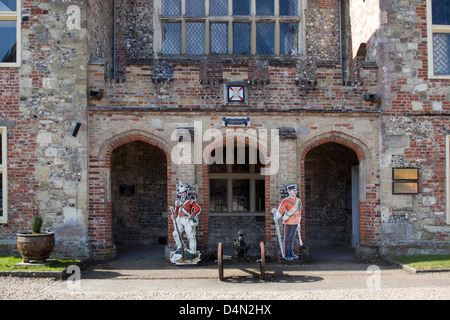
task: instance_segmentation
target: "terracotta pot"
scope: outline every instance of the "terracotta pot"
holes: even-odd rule
[[[26,233],[18,233],[17,236],[17,247],[23,259],[23,262],[45,262],[45,260],[49,258],[54,248],[55,240],[54,233],[42,233],[38,234]]]

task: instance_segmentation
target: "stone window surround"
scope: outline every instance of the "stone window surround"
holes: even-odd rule
[[[433,33],[450,33],[450,25],[447,26],[443,25],[433,25],[432,20],[432,0],[427,0],[427,30],[428,52],[428,71],[430,79],[450,79],[450,75],[434,75],[434,59],[433,38]]]
[[[0,63],[0,67],[21,67],[21,18],[20,20],[21,14],[21,0],[16,0],[17,6],[16,11],[0,11],[0,21],[16,21],[16,62],[14,63]]]
[[[279,55],[280,49],[280,42],[279,31],[280,21],[285,22],[294,22],[298,23],[297,55],[303,55],[305,51],[304,41],[305,37],[304,30],[305,30],[304,23],[305,23],[304,12],[306,8],[306,1],[298,0],[298,16],[294,17],[287,16],[285,18],[278,15],[278,8],[279,0],[274,0],[275,6],[275,13],[273,17],[264,17],[261,22],[275,22],[274,56]],[[162,12],[162,0],[154,0],[154,11],[153,24],[154,30],[154,51],[156,55],[162,55],[162,22],[170,22],[180,21],[181,25],[181,55],[184,55],[186,51],[186,20],[183,15],[184,9],[184,4],[186,0],[181,0],[182,13],[182,17],[167,17],[162,21],[160,17]],[[256,0],[251,0],[251,8],[252,12],[250,17],[239,17],[238,22],[242,22],[246,21],[251,23],[251,32],[250,55],[256,54],[256,22],[259,18],[255,15],[256,7]],[[216,22],[215,18],[203,17],[189,17],[189,22],[199,22],[201,21],[205,23],[205,33],[204,42],[205,50],[203,55],[198,55],[199,57],[210,54],[210,22]],[[228,18],[224,21],[228,23],[228,51],[227,55],[233,55],[233,39],[232,22],[236,19],[232,15],[232,5],[233,0],[228,0],[229,17],[219,17],[222,23],[224,18]],[[209,13],[209,0],[205,0],[205,11]],[[168,57],[166,54],[164,57]]]
[[[0,216],[0,223],[8,223],[8,210],[7,212],[8,205],[8,201],[7,194],[8,196],[7,167],[7,127],[3,126],[0,126],[1,146],[1,157],[2,155],[0,166],[0,173],[2,176],[2,206],[3,210]]]

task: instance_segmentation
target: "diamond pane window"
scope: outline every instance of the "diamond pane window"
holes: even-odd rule
[[[297,27],[298,27],[296,23],[280,23],[280,54],[285,55],[286,55],[296,54],[297,46],[298,48],[297,41],[298,37],[297,34]]]
[[[163,0],[162,7],[162,15],[165,16],[177,16],[181,15],[181,4],[180,0]]]
[[[211,23],[210,28],[210,36],[211,38],[210,43],[211,47],[210,49],[211,53],[220,54],[225,54],[227,53],[228,45],[228,25],[225,23]]]
[[[279,12],[280,16],[296,16],[298,13],[298,1],[294,0],[279,0]]]
[[[161,6],[155,5],[158,27],[154,39],[154,45],[155,53],[174,55],[242,54],[285,55],[297,55],[303,48],[300,38],[303,33],[302,14],[299,14],[300,2],[305,0],[158,0]]]
[[[450,76],[450,0],[428,0],[428,9],[431,10],[431,19],[428,19],[428,27],[430,30],[428,39],[429,47],[429,57],[432,57],[432,62],[429,63],[429,70],[430,76],[446,77]]]
[[[186,53],[194,55],[204,54],[204,23],[186,23]]]
[[[16,11],[17,9],[17,1],[15,0],[1,0],[0,3],[0,11]]]
[[[21,39],[20,33],[21,27],[20,4],[20,0],[0,0],[0,67],[16,67],[20,66],[20,57],[21,47],[20,43]]]
[[[256,15],[261,16],[273,16],[274,14],[274,0],[256,0]]]
[[[237,54],[242,54],[249,53],[250,51],[250,23],[234,23],[233,26],[233,37],[234,53]]]
[[[233,15],[250,15],[251,9],[251,1],[249,0],[233,0]]]
[[[163,37],[163,44],[162,53],[170,55],[173,54],[180,54],[181,41],[180,36],[180,23],[164,23],[162,27]]]
[[[433,0],[432,3],[432,23],[436,25],[450,25],[450,0]]]
[[[210,10],[209,14],[212,16],[224,16],[228,15],[228,0],[210,0],[209,3],[210,5],[209,10]]]
[[[16,62],[16,43],[17,39],[16,28],[16,21],[0,21],[0,62],[5,62],[7,63]]]
[[[256,54],[274,54],[274,23],[256,23]]]
[[[434,73],[437,75],[445,75],[450,74],[450,33],[448,34],[435,33],[433,36],[434,63]]]
[[[204,0],[187,0],[185,6],[186,16],[202,16],[205,14],[204,11]]]

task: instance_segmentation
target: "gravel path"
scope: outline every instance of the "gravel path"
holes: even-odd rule
[[[195,286],[189,286],[189,281],[184,279],[144,280],[135,279],[125,280],[81,280],[79,289],[68,289],[66,281],[43,278],[0,277],[0,300],[7,300],[142,300],[184,300],[188,299],[201,300],[280,300],[372,300],[450,300],[450,286],[448,282],[449,277],[448,273],[444,275],[437,275],[444,281],[443,285],[396,288],[391,287],[372,290],[363,288],[341,289],[310,289],[309,285],[306,290],[291,290],[289,285],[282,289],[282,284],[260,283],[252,281],[246,284],[243,280],[238,283],[225,283],[212,279],[195,280]]]
[[[107,263],[89,266],[81,271],[81,279],[78,283],[45,278],[27,278],[0,276],[0,300],[175,300],[179,301],[194,300],[349,300],[450,300],[450,272],[413,274],[388,264],[373,265],[357,263],[352,261],[333,261],[312,263],[305,265],[289,265],[267,264],[265,282],[259,279],[259,266],[251,264],[227,264],[224,269],[225,281],[218,281],[218,270],[216,265],[188,267],[177,267],[164,262],[142,261],[113,261]],[[378,270],[379,284],[375,289],[369,289],[369,283],[376,273],[368,271],[374,267]],[[74,288],[72,284],[78,284],[80,288]]]

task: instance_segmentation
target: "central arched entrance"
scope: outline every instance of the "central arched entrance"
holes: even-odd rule
[[[111,153],[111,189],[113,241],[117,248],[117,258],[125,257],[132,252],[136,256],[136,251],[140,250],[147,256],[159,254],[164,257],[164,247],[167,243],[168,228],[167,209],[167,161],[165,153],[157,147],[142,141],[133,141],[118,147]]]
[[[354,256],[354,246],[358,242],[359,232],[359,160],[357,154],[351,149],[342,144],[331,142],[326,142],[315,147],[308,151],[305,158],[305,236],[310,258],[350,258]]]

